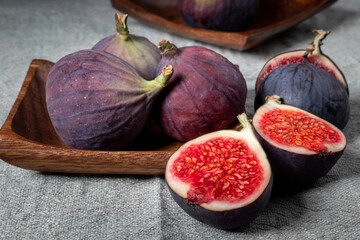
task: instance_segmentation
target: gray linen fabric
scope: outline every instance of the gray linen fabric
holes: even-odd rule
[[[150,27],[130,17],[128,24],[132,33],[145,36],[156,44],[162,39],[167,39],[179,46],[200,45],[210,48],[222,54],[234,63],[239,64],[248,86],[247,110],[252,115],[255,78],[263,65],[269,58],[281,52],[304,48],[312,39],[311,29],[319,28],[333,31],[324,42],[323,50],[336,62],[346,75],[350,88],[351,118],[344,132],[348,139],[347,149],[335,167],[323,178],[306,188],[288,193],[274,192],[266,209],[254,222],[243,228],[235,231],[225,231],[212,228],[193,219],[183,212],[172,200],[162,176],[107,176],[56,174],[47,174],[21,169],[0,161],[0,239],[359,239],[360,229],[360,117],[360,46],[360,5],[358,0],[339,1],[329,8],[273,39],[247,52],[241,52],[206,44],[170,34]],[[1,0],[0,8],[0,125],[4,122],[18,94],[31,60],[37,58],[56,61],[66,54],[82,49],[90,48],[103,37],[114,33],[113,16],[116,11],[107,0],[100,1],[94,0],[79,1]]]

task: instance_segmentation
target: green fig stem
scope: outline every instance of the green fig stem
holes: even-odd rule
[[[157,48],[158,47],[160,51],[160,54],[163,55],[169,56],[171,57],[177,54],[179,50],[178,49],[175,45],[171,43],[167,40],[161,40],[158,44]]]
[[[125,14],[116,13],[115,16],[115,23],[117,31],[117,32],[120,36],[122,39],[127,40],[129,36],[129,31],[127,25],[127,20],[128,16],[129,15]]]
[[[162,73],[158,76],[154,80],[160,84],[162,85],[160,86],[165,86],[171,77],[173,73],[173,69],[172,65],[167,65],[162,68]]]
[[[144,90],[149,94],[156,94],[164,87],[165,87],[171,77],[173,73],[173,69],[172,65],[167,65],[162,68],[162,70],[161,74],[154,79],[149,81],[145,80],[142,80],[141,83],[143,87]]]
[[[160,49],[161,53],[164,53],[165,52],[173,49],[173,45],[167,40],[162,40],[159,42],[157,47]]]

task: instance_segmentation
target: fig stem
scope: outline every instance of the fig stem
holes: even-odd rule
[[[303,56],[303,58],[307,59],[306,58],[310,55],[313,54],[314,50],[315,50],[315,46],[314,45],[310,45],[308,48],[307,47]]]
[[[141,83],[145,92],[150,95],[155,94],[157,94],[161,88],[163,88],[167,84],[173,73],[173,69],[172,65],[167,65],[162,68],[162,71],[160,75],[159,75],[154,79],[149,81],[147,80],[142,80]]]
[[[157,48],[158,47],[160,49],[161,53],[166,52],[164,51],[168,51],[172,49],[173,49],[173,45],[167,40],[161,40],[158,44]]]
[[[323,45],[322,40],[324,40],[329,33],[330,35],[330,31],[320,30],[316,30],[316,29],[312,31],[315,33],[317,33],[312,44],[314,46],[314,50],[309,54],[316,55],[321,55],[321,45]]]
[[[167,65],[162,68],[162,73],[160,75],[155,78],[155,81],[160,84],[163,88],[167,83],[171,77],[173,73],[173,69],[172,65]]]
[[[158,44],[157,48],[158,47],[160,51],[161,56],[162,55],[165,55],[171,57],[172,57],[177,54],[179,50],[178,49],[175,45],[171,43],[167,40],[161,40]]]
[[[249,121],[245,112],[240,114],[237,117],[237,118],[241,125],[241,129],[244,129],[248,127],[251,127],[250,120]]]
[[[266,102],[271,101],[273,101],[279,104],[280,104],[282,103],[281,98],[281,97],[277,95],[271,95],[273,96],[268,96],[265,98]]]
[[[116,13],[115,16],[115,23],[117,31],[117,32],[120,36],[122,39],[127,40],[129,36],[129,31],[127,25],[127,20],[128,16],[129,15],[125,14]]]

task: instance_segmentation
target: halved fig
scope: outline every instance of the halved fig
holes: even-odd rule
[[[307,53],[307,49],[293,51],[282,53],[274,57],[267,62],[266,63],[260,72],[257,78],[255,89],[257,92],[260,85],[267,75],[276,69],[282,66],[297,63],[301,63],[304,59],[304,55],[306,55],[307,61],[315,66],[328,72],[336,78],[342,85],[346,90],[349,94],[348,86],[347,82],[343,73],[331,59],[326,55],[322,52],[321,47],[323,44],[322,40],[324,40],[329,33],[330,35],[330,31],[318,30],[313,30],[314,33],[317,33],[312,44],[311,45],[312,51]]]
[[[277,95],[282,97],[284,104],[288,104],[300,108],[328,121],[341,129],[345,128],[350,116],[350,106],[347,85],[345,79],[338,68],[326,56],[322,55],[320,49],[321,41],[329,33],[321,30],[313,43],[301,56],[301,52],[294,52],[281,55],[270,61],[258,80],[258,86],[255,99],[255,110],[265,103],[266,96]]]
[[[166,167],[165,178],[172,196],[181,208],[191,216],[200,221],[220,229],[234,229],[249,223],[257,217],[267,205],[272,188],[272,172],[265,153],[255,136],[245,112],[238,117],[242,127],[241,131],[233,130],[222,130],[206,134],[190,141],[181,146],[170,158]]]
[[[346,146],[346,139],[343,133],[336,127],[330,123],[310,113],[298,108],[280,103],[280,96],[273,95],[267,99],[267,102],[257,110],[253,117],[252,122],[255,132],[259,140],[269,159],[274,175],[274,179],[278,182],[285,184],[299,184],[310,183],[327,174],[341,156]]]

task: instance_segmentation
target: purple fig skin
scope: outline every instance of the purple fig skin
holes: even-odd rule
[[[317,33],[312,43],[308,49],[290,51],[283,53],[279,54],[267,61],[257,77],[255,88],[255,92],[257,92],[260,85],[265,78],[270,72],[279,67],[285,65],[303,61],[305,55],[308,61],[308,62],[313,64],[320,65],[320,67],[332,73],[332,74],[343,86],[346,90],[346,91],[349,96],[349,90],[348,85],[346,79],[344,75],[340,69],[328,56],[324,54],[321,48],[323,41],[330,32],[331,31],[319,30],[315,29],[312,33]]]
[[[148,80],[156,78],[156,69],[161,57],[159,50],[156,45],[150,42],[146,37],[129,34],[126,23],[127,15],[116,14],[115,16],[117,25],[117,33],[106,37],[102,39],[92,47],[93,50],[104,51],[112,54],[118,57],[127,62],[136,69],[143,78]]]
[[[200,221],[216,228],[227,230],[236,229],[244,226],[248,224],[254,220],[266,207],[270,197],[272,189],[273,183],[273,178],[271,175],[271,179],[268,185],[260,196],[255,201],[248,205],[244,207],[237,209],[226,211],[212,211],[204,208],[197,204],[191,202],[181,197],[177,194],[169,187],[169,190],[173,198],[178,205],[188,214],[199,221]]]
[[[282,97],[284,104],[292,105],[312,113],[342,129],[346,126],[350,116],[349,91],[347,82],[342,72],[328,56],[324,55],[321,49],[322,42],[330,32],[322,30],[312,30],[317,33],[312,44],[305,50],[301,50],[284,53],[276,56],[268,61],[260,72],[257,79],[255,87],[256,95],[254,104],[255,110],[265,103],[265,98],[275,94]]]
[[[167,41],[161,41],[158,45],[169,44],[171,49],[162,51],[162,58],[158,66],[165,64],[174,66],[174,73],[170,79],[169,83],[158,99],[156,115],[160,126],[166,134],[180,141],[184,142],[192,139],[209,132],[227,128],[233,123],[239,113],[244,112],[244,107],[247,93],[247,89],[245,80],[239,69],[224,57],[211,50],[203,47],[195,46],[179,48]],[[161,72],[159,66],[157,72]]]
[[[313,182],[321,177],[325,176],[336,163],[343,154],[344,150],[332,154],[325,154],[303,155],[290,152],[280,149],[266,141],[265,139],[260,136],[255,127],[254,128],[254,132],[258,140],[262,146],[267,155],[270,162],[274,177],[275,184],[278,184],[283,186],[294,185],[301,185],[308,184]]]
[[[336,80],[334,76],[324,70],[319,68],[312,64],[308,63],[305,58],[304,62],[281,66],[270,73],[263,81],[260,85],[255,98],[255,110],[257,109],[266,102],[265,98],[268,96],[277,95],[281,96],[284,104],[291,105],[302,109],[322,118],[338,127],[339,129],[343,129],[346,125],[350,116],[350,105],[348,95],[346,90],[339,81]]]
[[[187,25],[191,27],[225,31],[240,31],[248,29],[251,25],[257,14],[259,6],[259,0],[189,0],[178,0],[178,6],[179,14]]]
[[[53,125],[59,136],[66,145],[72,148],[94,150],[118,150],[130,143],[137,136],[144,126],[147,120],[154,100],[166,82],[157,82],[158,78],[153,81],[146,81],[129,64],[109,53],[92,50],[82,50],[63,57],[53,66],[48,76],[46,84],[46,102],[49,115]]]

